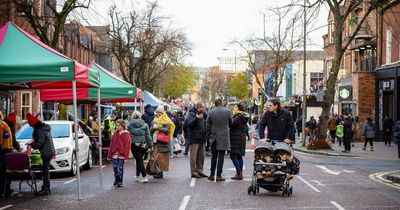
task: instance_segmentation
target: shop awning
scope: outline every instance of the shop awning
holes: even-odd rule
[[[29,88],[35,89],[56,88],[71,88],[71,81],[76,80],[77,87],[85,87],[87,88],[99,86],[99,74],[85,66],[69,58],[46,45],[22,29],[10,22],[8,22],[0,28],[0,90],[26,89]]]

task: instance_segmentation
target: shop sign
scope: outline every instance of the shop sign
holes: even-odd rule
[[[343,87],[339,87],[339,100],[342,101],[348,101],[352,100],[352,86],[341,86]]]

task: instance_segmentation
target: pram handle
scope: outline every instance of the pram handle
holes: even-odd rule
[[[259,162],[255,162],[254,165],[260,165],[275,166],[286,166],[286,163],[285,162],[281,163],[271,163]]]

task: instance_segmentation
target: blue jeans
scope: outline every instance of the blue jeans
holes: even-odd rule
[[[122,179],[123,178],[124,168],[124,159],[120,159],[116,158],[117,159],[112,159],[114,174],[114,176],[118,176]]]
[[[236,170],[238,173],[242,171],[243,171],[243,159],[241,155],[237,155],[237,154],[230,153],[230,158],[232,161],[234,165]]]

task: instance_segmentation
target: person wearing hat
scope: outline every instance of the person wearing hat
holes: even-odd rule
[[[15,130],[16,118],[16,114],[14,113],[10,113],[6,119],[4,120],[10,128],[11,130],[13,142],[12,143],[13,148],[18,151],[21,151],[22,149],[17,141],[15,137]]]
[[[169,154],[170,150],[169,143],[162,143],[157,140],[157,137],[159,132],[165,133],[169,136],[169,141],[172,141],[175,128],[174,124],[164,111],[164,107],[161,105],[159,105],[156,110],[156,115],[152,123],[151,132],[153,137],[154,149],[152,156],[156,159],[157,164],[162,172],[159,174],[154,176],[154,178],[163,178],[163,171],[169,171],[169,162],[170,156]]]
[[[15,129],[16,117],[15,113],[10,113],[1,125],[3,130],[2,135],[2,142],[0,142],[0,165],[1,163],[0,170],[0,193],[1,195],[4,191],[4,186],[5,188],[5,193],[4,197],[8,197],[12,195],[13,190],[10,187],[11,182],[9,182],[5,183],[6,179],[6,175],[5,171],[6,167],[5,155],[13,151],[14,148],[17,151],[21,151],[20,144],[16,141],[15,136]],[[8,135],[8,142],[6,144],[4,137]]]
[[[28,112],[26,116],[29,126],[33,127],[32,140],[26,144],[29,145],[34,149],[39,149],[41,156],[43,162],[42,169],[43,184],[38,194],[41,195],[46,195],[50,194],[50,171],[49,173],[51,159],[55,156],[55,150],[53,141],[52,136],[50,132],[51,130],[50,126],[42,122],[37,118]]]

